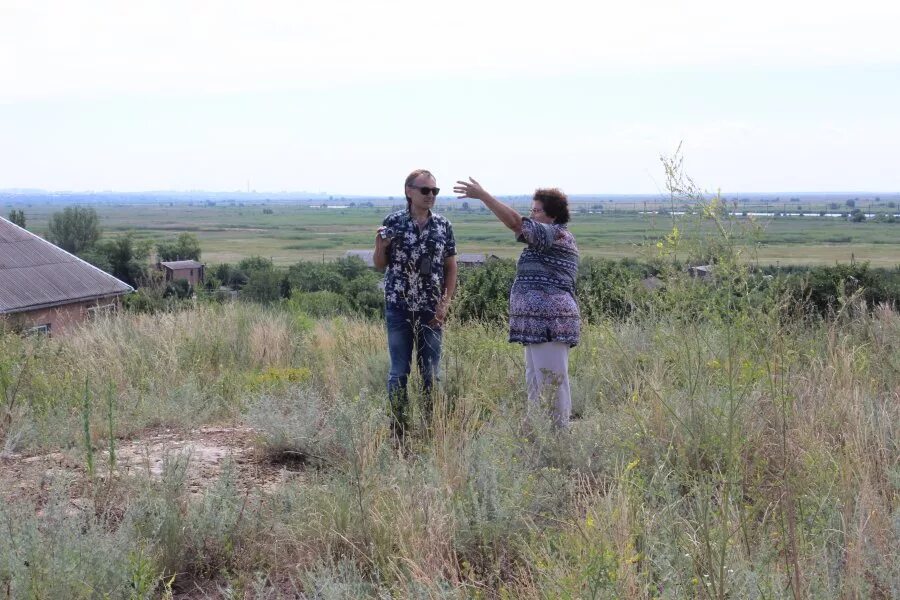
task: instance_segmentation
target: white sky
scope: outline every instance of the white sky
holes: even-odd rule
[[[0,188],[87,189],[244,189],[328,191],[337,194],[398,194],[404,174],[416,167],[432,168],[445,190],[458,178],[472,174],[497,193],[526,193],[538,185],[557,185],[570,192],[654,192],[662,187],[658,157],[683,142],[688,170],[705,186],[732,191],[900,190],[900,3],[872,1],[584,1],[546,2],[359,0],[254,2],[0,0]]]

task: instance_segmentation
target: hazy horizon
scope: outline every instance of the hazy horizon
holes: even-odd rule
[[[0,189],[0,199],[24,196],[43,197],[72,196],[143,196],[153,198],[207,198],[225,196],[263,200],[267,197],[294,197],[285,199],[303,200],[340,199],[352,200],[363,199],[401,199],[400,194],[342,194],[338,192],[299,190],[279,190],[275,191],[255,190],[163,190],[144,190],[132,191],[110,190],[66,190],[14,189]],[[786,198],[832,197],[863,196],[887,201],[900,199],[900,191],[890,190],[853,190],[819,191],[776,190],[760,192],[747,192],[720,190],[704,192],[708,195],[719,194],[723,197],[736,197],[752,199],[771,199],[782,196]],[[649,199],[654,198],[669,198],[669,193],[622,193],[588,192],[567,195],[572,199],[591,198],[628,199],[633,198]],[[499,198],[517,198],[530,197],[532,192],[520,193],[496,193]],[[439,197],[441,201],[456,200],[473,201],[465,198],[458,198],[454,195],[442,193]]]

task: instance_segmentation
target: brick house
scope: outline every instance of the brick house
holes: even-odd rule
[[[0,320],[20,330],[58,334],[99,313],[117,310],[121,296],[134,291],[132,287],[36,235],[0,217]]]
[[[157,263],[157,268],[165,273],[165,280],[168,282],[180,279],[187,280],[189,284],[195,287],[205,280],[205,264],[192,260],[181,260],[179,261],[165,261]]]

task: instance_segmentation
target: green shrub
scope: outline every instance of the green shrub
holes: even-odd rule
[[[273,269],[256,269],[248,272],[248,282],[242,287],[240,298],[243,300],[268,304],[278,301],[282,296],[282,282],[283,276]]]
[[[383,317],[385,304],[383,291],[378,287],[382,277],[370,271],[364,271],[347,283],[345,293],[353,309],[353,313],[369,317]]]
[[[351,312],[350,303],[344,295],[324,290],[312,292],[304,292],[294,290],[287,306],[293,311],[300,311],[314,317],[330,317]]]
[[[4,532],[0,539],[0,588],[9,598],[65,598],[74,600],[99,598],[148,599],[156,597],[158,588],[163,584],[163,568],[153,550],[149,549],[126,528],[115,528],[115,521],[105,516],[95,516],[92,503],[80,504],[74,510],[66,489],[58,489],[39,516],[29,504],[0,505],[0,519]]]
[[[288,277],[294,289],[304,292],[328,291],[335,293],[342,293],[347,280],[334,263],[321,263],[301,261],[288,268]]]
[[[804,267],[790,267],[777,270],[770,268],[765,270],[778,276],[773,287],[785,295],[793,307],[800,307],[802,312],[826,317],[835,315],[851,296],[855,296],[864,301],[869,309],[883,303],[900,307],[900,270],[872,269],[867,262],[829,266]]]
[[[336,403],[309,386],[296,386],[288,394],[276,396],[264,396],[251,406],[247,416],[247,423],[259,432],[262,444],[271,455],[319,465],[345,465],[352,461],[356,443],[378,437],[386,422],[384,407],[364,400],[348,401]]]
[[[165,298],[173,297],[180,300],[184,300],[192,297],[194,292],[193,287],[186,279],[177,279],[168,283],[165,290],[164,295]]]
[[[642,264],[632,260],[617,261],[605,259],[585,258],[580,262],[577,284],[577,294],[582,317],[590,321],[597,321],[609,318],[627,318],[639,312],[646,304],[648,296],[654,290],[645,286],[643,280],[656,273],[648,264]]]
[[[453,304],[453,313],[462,320],[488,320],[507,319],[509,294],[515,275],[515,262],[511,260],[498,259],[489,261],[479,268],[460,270],[458,294]]]
[[[374,272],[358,257],[346,257],[329,263],[299,262],[288,269],[287,279],[294,290],[304,294],[298,297],[299,301],[310,305],[310,314],[333,315],[337,314],[375,316],[382,316],[384,308],[384,296],[379,286],[382,276]],[[335,296],[341,296],[346,302],[337,301]]]

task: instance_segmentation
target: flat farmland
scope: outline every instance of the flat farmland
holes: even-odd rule
[[[236,262],[251,255],[270,258],[278,265],[288,265],[301,260],[330,260],[344,255],[347,250],[372,248],[374,232],[391,206],[327,208],[296,203],[227,204],[177,203],[94,204],[106,236],[132,232],[139,239],[161,240],[187,231],[198,235],[206,263]],[[868,222],[852,223],[837,217],[756,217],[752,258],[763,264],[833,264],[837,262],[868,261],[874,266],[892,267],[900,264],[900,224]],[[599,213],[575,206],[571,226],[583,255],[614,258],[650,256],[655,241],[673,229],[672,216],[643,213],[630,205]],[[457,205],[437,209],[453,221],[459,252],[490,253],[505,257],[517,256],[520,246],[490,214],[479,210],[463,211]],[[57,203],[36,203],[26,206],[7,205],[4,215],[12,208],[24,208],[30,230],[44,235],[51,214],[65,206]],[[686,236],[710,225],[700,223],[696,214],[676,216],[674,222]],[[733,220],[738,227],[750,227],[750,219],[739,216]],[[528,205],[522,202],[516,206],[525,214]]]

